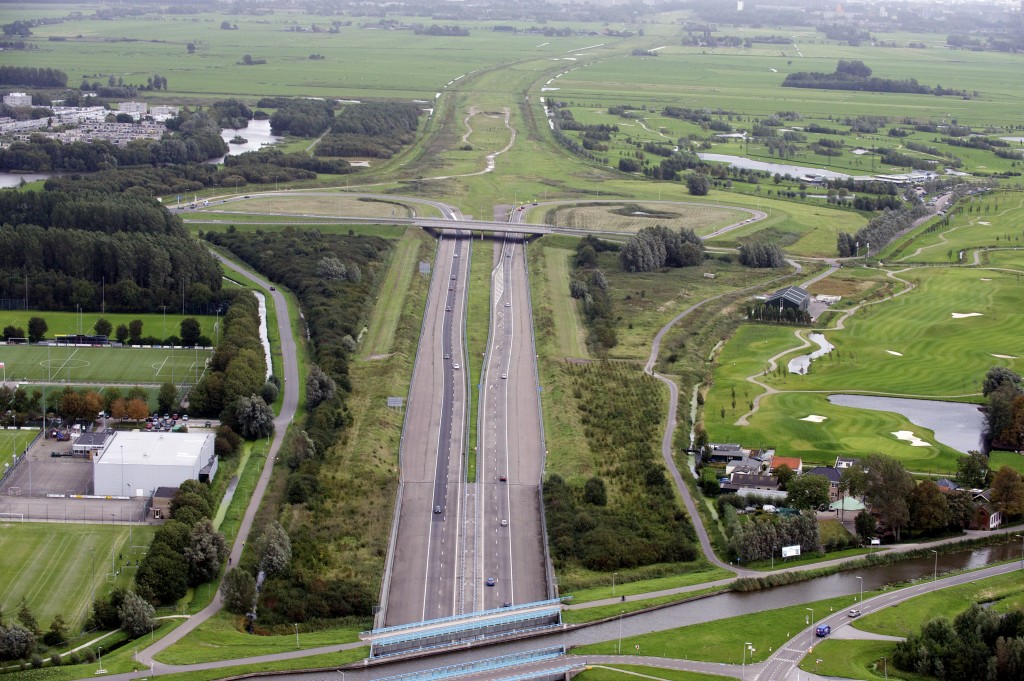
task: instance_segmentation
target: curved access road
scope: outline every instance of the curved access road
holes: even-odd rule
[[[271,283],[255,272],[214,252],[215,257],[228,268],[245,276],[264,288],[274,302],[283,367],[283,393],[281,411],[274,420],[275,431],[268,455],[241,522],[235,541],[230,550],[229,564],[239,564],[245,543],[250,534],[255,516],[270,480],[277,454],[282,444],[288,427],[297,411],[299,394],[299,377],[295,341],[290,325],[290,318],[287,298],[282,292],[270,289]],[[150,665],[155,655],[176,643],[218,612],[222,606],[222,596],[219,588],[211,603],[198,613],[194,614],[184,623],[148,647],[138,652],[137,657],[139,662]]]
[[[757,573],[728,564],[718,558],[714,551],[708,534],[689,489],[683,480],[673,457],[673,441],[678,408],[678,387],[674,380],[654,371],[660,351],[661,344],[666,334],[680,321],[706,304],[730,295],[761,288],[792,275],[787,274],[756,285],[719,294],[700,301],[683,310],[659,330],[652,342],[650,355],[644,369],[645,373],[654,377],[666,384],[669,390],[669,403],[665,429],[662,440],[662,452],[664,461],[683,500],[694,527],[703,552],[709,562],[716,566],[739,575],[751,575]],[[802,271],[802,267],[794,261],[790,261],[798,273]]]

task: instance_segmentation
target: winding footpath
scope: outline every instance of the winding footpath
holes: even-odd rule
[[[283,398],[280,412],[274,420],[275,431],[264,466],[240,525],[235,541],[230,550],[229,564],[238,565],[246,542],[251,532],[254,519],[270,480],[277,454],[282,444],[288,427],[297,411],[299,392],[299,377],[295,341],[290,324],[289,306],[285,296],[281,291],[270,291],[271,284],[258,274],[216,253],[215,257],[227,267],[247,277],[262,287],[273,299],[277,321],[280,350],[283,366]],[[219,588],[210,604],[156,642],[137,653],[138,662],[152,666],[154,656],[176,643],[220,611],[222,607],[222,596]]]

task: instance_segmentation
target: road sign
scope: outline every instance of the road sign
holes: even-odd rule
[[[404,405],[404,397],[387,397],[387,407],[392,408],[402,408]]]

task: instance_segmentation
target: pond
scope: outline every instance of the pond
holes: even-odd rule
[[[788,372],[796,374],[806,374],[809,367],[812,361],[831,352],[835,348],[832,344],[826,340],[822,334],[816,333],[812,333],[807,336],[809,341],[818,345],[819,349],[809,354],[801,355],[794,358],[788,363]]]
[[[266,145],[270,145],[280,142],[284,137],[271,134],[269,119],[249,121],[248,127],[237,129],[226,128],[221,130],[221,138],[228,143],[229,150],[226,155],[236,155],[251,151],[255,151]],[[243,138],[247,141],[242,144],[234,144],[230,141],[237,136]],[[224,157],[209,160],[210,163],[219,164],[223,163]]]
[[[846,178],[851,177],[846,174],[819,168],[773,163],[755,160],[740,156],[727,155],[710,153],[699,153],[698,155],[703,161],[722,162],[740,168],[768,172],[774,174],[789,175],[795,178],[803,177],[808,175],[829,178]]]
[[[932,430],[937,441],[963,453],[981,448],[981,437],[984,427],[984,416],[977,405],[942,401],[844,394],[834,394],[827,397],[830,403],[842,406],[899,413],[916,425]]]

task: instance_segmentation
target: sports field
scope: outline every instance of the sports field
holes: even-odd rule
[[[49,382],[108,384],[154,384],[168,382],[179,384],[183,382],[194,383],[202,373],[212,352],[198,349],[84,347],[7,345],[0,348],[0,362],[4,362],[4,369],[7,380],[30,383]]]
[[[61,613],[73,631],[85,620],[91,605],[94,590],[97,597],[104,595],[113,587],[127,587],[134,577],[134,560],[143,556],[152,538],[154,529],[146,526],[75,524],[5,522],[0,525],[0,606],[8,618],[13,617],[22,598],[26,600],[42,629],[47,629],[54,615]],[[129,558],[133,562],[130,568],[122,569]],[[111,577],[112,568],[121,575]]]

